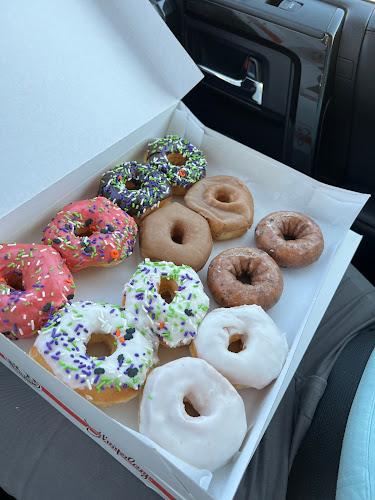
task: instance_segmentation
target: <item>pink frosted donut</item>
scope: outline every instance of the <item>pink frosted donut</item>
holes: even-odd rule
[[[33,337],[43,325],[49,316],[68,301],[73,299],[75,287],[69,270],[60,255],[53,249],[47,245],[23,244],[0,244],[0,332],[12,339]]]
[[[65,260],[68,267],[73,273],[89,267],[110,266],[118,264],[132,253],[135,242],[135,236],[137,232],[137,226],[134,219],[113,203],[104,197],[98,197],[93,199],[79,201],[65,206],[51,221],[44,230],[42,241],[47,244],[52,245],[61,255]]]

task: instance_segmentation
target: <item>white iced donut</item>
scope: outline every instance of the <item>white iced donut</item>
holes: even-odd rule
[[[126,401],[137,395],[145,380],[150,367],[158,362],[156,350],[148,336],[144,335],[125,319],[123,310],[118,306],[85,301],[70,304],[53,315],[41,330],[30,352],[30,356],[79,394],[98,406],[105,407],[112,404]],[[104,355],[98,357],[89,355],[86,348],[89,343],[104,343]]]
[[[211,366],[203,360],[195,358],[185,357],[170,362],[153,370],[148,377],[143,392],[140,407],[140,432],[180,459],[198,468],[214,471],[227,463],[239,449],[247,431],[246,415],[243,400],[231,384]]]
[[[171,262],[161,261],[155,263],[147,259],[139,264],[135,273],[125,286],[123,296],[123,305],[127,305],[125,313],[128,320],[136,325],[138,329],[152,328],[166,346],[171,347],[176,347],[189,344],[196,334],[197,330],[209,307],[209,298],[205,293],[201,282],[197,273],[188,266],[178,266]]]
[[[198,333],[190,348],[192,355],[205,360],[214,367],[237,388],[250,387],[260,389],[266,386],[279,375],[288,354],[288,347],[285,335],[279,329],[273,321],[261,307],[256,305],[244,305],[236,307],[215,309],[206,316],[199,328]]]

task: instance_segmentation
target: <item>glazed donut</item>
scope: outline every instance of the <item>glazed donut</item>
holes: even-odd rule
[[[239,449],[247,432],[246,416],[243,400],[231,384],[218,372],[204,360],[185,357],[170,362],[153,370],[148,377],[142,395],[139,414],[139,431],[180,459],[198,468],[214,471],[227,463]]]
[[[213,259],[208,268],[207,279],[209,288],[214,298],[219,305],[225,307],[232,307],[242,305],[250,305],[255,304],[261,306],[264,310],[268,310],[278,302],[282,293],[283,287],[283,279],[279,268],[274,260],[263,251],[255,248],[240,247],[227,250],[222,252]]]
[[[159,210],[148,217],[141,223],[139,232],[140,250],[143,257],[155,261],[164,260],[173,262],[177,265],[187,265],[193,268],[197,272],[203,268],[207,261],[211,253],[212,247],[212,239],[210,229],[208,223],[202,216],[178,203],[171,203],[171,204]]]
[[[255,230],[255,237],[256,245],[267,253],[277,262],[280,267],[293,268],[305,267],[318,260],[324,249],[324,241],[322,233],[319,227],[312,219],[307,216],[297,212],[287,211],[278,211],[270,214],[260,221]]]
[[[99,195],[106,197],[138,221],[142,217],[148,215],[151,211],[164,205],[170,202],[172,198],[172,189],[165,175],[160,171],[163,164],[162,160],[155,158],[151,166],[147,164],[142,164],[135,162],[128,162],[118,165],[104,174],[100,181]]]
[[[250,387],[260,389],[266,386],[279,375],[288,354],[288,347],[285,335],[279,329],[273,321],[261,307],[256,305],[245,305],[231,308],[219,308],[212,311],[204,318],[196,336],[190,346],[190,350],[193,356],[204,359],[230,381],[237,389]]]
[[[198,327],[209,308],[209,301],[198,275],[188,266],[177,266],[171,262],[151,262],[148,258],[139,264],[135,273],[125,286],[123,294],[123,307],[126,302],[125,315],[130,323],[135,325],[141,331],[150,327],[157,334],[162,342],[168,347],[176,347],[189,344],[196,334]]]
[[[49,246],[30,244],[8,244],[2,243],[0,247],[0,332],[12,339],[31,337],[36,334],[50,315],[74,297],[75,286],[69,270],[61,256]]]
[[[162,160],[161,171],[166,174],[173,189],[173,193],[177,195],[184,195],[192,184],[205,177],[207,164],[206,160],[201,150],[196,147],[186,140],[176,135],[168,135],[149,144],[147,149],[146,156],[147,161],[151,162],[158,158]]]
[[[219,240],[225,240],[237,237],[247,232],[253,223],[254,209],[254,205],[252,196],[245,184],[235,177],[223,175],[218,175],[200,180],[189,189],[184,198],[186,206],[206,218],[209,224],[213,238]]]
[[[109,266],[119,264],[123,259],[131,254],[135,243],[135,236],[137,232],[137,227],[133,218],[107,199],[103,197],[98,197],[93,199],[80,201],[68,204],[51,221],[44,230],[42,241],[56,249],[65,260],[68,267],[72,272],[77,272],[88,267]]]
[[[148,338],[127,322],[120,307],[112,305],[87,301],[82,301],[71,304],[49,318],[49,322],[41,330],[30,352],[30,356],[80,395],[99,407],[105,407],[130,400],[137,395],[144,382],[149,369],[159,360],[154,347]],[[96,343],[104,343],[108,354],[97,357],[88,355],[87,347]]]

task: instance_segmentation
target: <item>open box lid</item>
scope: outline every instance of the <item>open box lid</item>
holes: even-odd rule
[[[0,165],[2,192],[0,207],[0,218],[62,177],[108,148],[179,101],[203,77],[197,67],[147,0],[68,0],[53,3],[48,0],[18,1],[7,0],[1,3],[2,33],[0,37],[1,98],[0,113]]]

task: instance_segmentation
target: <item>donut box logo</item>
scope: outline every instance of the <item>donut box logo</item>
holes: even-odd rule
[[[89,434],[101,440],[113,450],[117,453],[116,454],[122,458],[133,467],[137,470],[140,475],[145,479],[149,479],[149,474],[146,473],[142,468],[138,466],[134,458],[126,456],[117,446],[110,441],[108,437],[103,434],[99,431],[96,430],[92,427],[86,422],[86,429]]]
[[[36,380],[31,377],[25,372],[24,372],[14,363],[7,358],[5,358],[8,363],[17,374],[22,378],[30,385],[37,389],[38,390],[42,390],[41,386]]]
[[[88,421],[82,421],[88,433],[94,437],[101,440],[114,451],[117,453],[115,454],[119,456],[123,459],[135,469],[140,475],[144,479],[151,483],[159,490],[170,500],[177,500],[171,494],[152,477],[146,472],[136,463],[135,459],[131,457],[126,455],[101,432],[95,429],[86,422]]]

